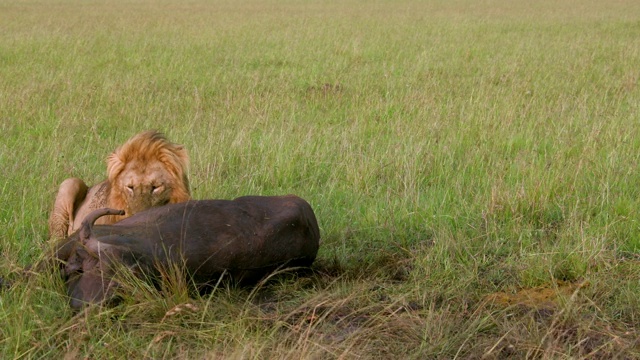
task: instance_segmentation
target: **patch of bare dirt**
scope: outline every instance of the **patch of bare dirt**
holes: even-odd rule
[[[577,282],[557,281],[556,282],[536,287],[522,289],[514,293],[502,292],[498,292],[487,295],[484,299],[484,303],[506,307],[517,305],[539,311],[554,311],[560,304],[561,298],[574,296],[579,290],[589,285],[586,281]]]

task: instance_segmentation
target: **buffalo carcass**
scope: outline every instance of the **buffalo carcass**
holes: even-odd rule
[[[206,284],[217,279],[224,273],[230,274],[234,279],[254,281],[281,267],[298,266],[310,266],[315,259],[318,250],[320,237],[317,221],[311,206],[304,200],[294,195],[282,196],[246,196],[231,200],[209,200],[191,201],[150,209],[111,225],[92,225],[99,216],[119,214],[119,210],[109,209],[96,210],[87,216],[80,229],[56,246],[56,257],[64,264],[63,273],[66,279],[72,308],[78,309],[89,303],[100,303],[112,295],[112,278],[116,265],[123,265],[137,272],[158,276],[160,269],[174,264],[181,265],[196,285]]]

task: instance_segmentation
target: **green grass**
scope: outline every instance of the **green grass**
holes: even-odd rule
[[[46,222],[59,182],[73,175],[93,184],[106,177],[105,157],[133,134],[153,127],[190,150],[190,176],[194,198],[230,198],[250,194],[296,194],[310,201],[321,224],[322,242],[315,275],[282,277],[251,290],[222,284],[211,295],[190,297],[183,284],[168,284],[162,292],[132,278],[126,283],[124,303],[113,308],[93,308],[74,316],[68,308],[62,283],[52,274],[37,274],[0,293],[0,358],[356,358],[640,358],[640,191],[640,2],[629,0],[610,2],[590,1],[314,1],[75,1],[0,0],[0,247],[0,274],[11,274],[40,257],[47,238]],[[550,308],[488,303],[488,295],[538,287],[554,288],[558,281],[587,284],[555,301]]]

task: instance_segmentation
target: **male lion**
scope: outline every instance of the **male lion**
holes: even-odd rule
[[[80,178],[71,178],[64,180],[60,186],[49,221],[49,230],[51,239],[63,239],[79,228],[84,218],[93,210],[106,207],[125,210],[125,216],[105,216],[97,221],[101,224],[111,224],[151,207],[187,201],[190,197],[187,169],[189,158],[186,150],[183,146],[169,142],[164,135],[156,131],[147,131],[136,135],[107,157],[107,167],[108,179],[89,188]]]

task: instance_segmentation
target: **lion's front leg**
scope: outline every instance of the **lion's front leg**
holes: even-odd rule
[[[88,189],[87,185],[80,178],[70,178],[63,181],[60,186],[54,204],[54,206],[49,218],[49,233],[50,239],[62,239],[70,235],[72,227],[74,223],[74,217],[77,210],[85,199]]]

